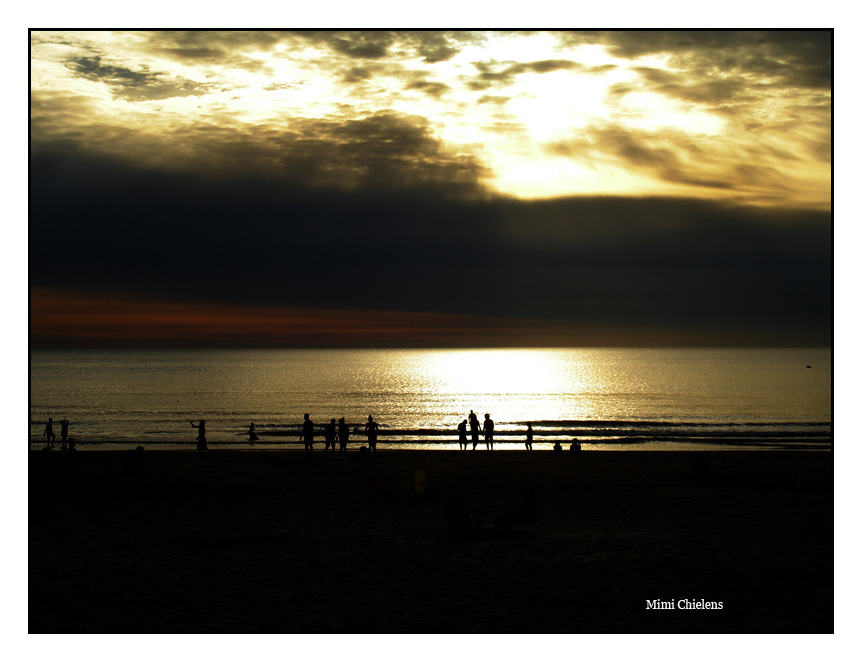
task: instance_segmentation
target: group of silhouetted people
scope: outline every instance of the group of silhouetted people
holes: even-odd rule
[[[470,430],[472,445],[472,450],[476,450],[479,440],[480,424],[477,416],[472,409],[467,418],[457,426],[460,450],[466,450],[468,445],[467,432],[468,425]],[[487,450],[493,450],[494,444],[493,438],[494,430],[494,423],[487,412],[482,427]]]
[[[338,442],[340,455],[347,454],[347,446],[350,435],[350,430],[343,417],[338,420],[338,426],[334,417],[324,428],[325,453],[330,449],[336,453],[336,443]],[[309,413],[305,413],[300,438],[307,453],[311,453],[313,449],[315,433],[315,424],[309,417]],[[376,453],[378,425],[370,414],[364,428],[368,443],[367,449],[369,453]]]
[[[466,450],[468,446],[467,430],[469,426],[474,451],[479,443],[479,435],[480,427],[477,415],[471,410],[468,419],[463,420],[457,427],[458,434],[459,450]],[[484,435],[487,450],[493,450],[494,446],[493,438],[494,424],[489,414],[485,414],[485,420],[482,428]],[[528,451],[533,451],[533,432],[532,425],[528,424],[526,432],[525,447]],[[575,437],[570,446],[570,451],[581,452],[581,444]],[[564,451],[562,446],[558,440],[553,446],[553,452],[558,453]]]
[[[68,419],[64,418],[60,423],[61,429],[61,450],[66,450],[75,451],[77,447],[75,439],[69,436],[69,429],[70,423]],[[53,428],[54,421],[52,417],[49,417],[45,428],[43,434],[46,439],[46,445],[45,449],[55,448],[55,443],[56,435]]]
[[[581,445],[577,438],[575,438],[570,445],[569,450],[571,452],[581,452]],[[563,447],[559,441],[556,441],[553,447],[553,453],[563,453]]]
[[[469,431],[474,452],[479,444],[480,429],[483,433],[486,449],[490,451],[494,449],[494,422],[487,412],[481,428],[478,417],[472,409],[467,418],[457,425],[459,450],[468,450],[468,427]],[[324,429],[325,452],[331,449],[335,454],[337,441],[340,454],[346,454],[350,433],[349,427],[342,416],[337,422],[333,417]],[[315,434],[315,425],[307,412],[304,416],[300,438],[307,453],[312,453]],[[377,423],[370,414],[364,428],[368,442],[367,452],[376,453],[378,430]],[[209,453],[206,436],[206,420],[201,420],[197,423],[190,421],[191,427],[198,429],[197,448],[198,453]],[[69,437],[70,422],[65,418],[60,422],[62,449],[75,451],[77,447],[74,438]],[[49,417],[43,435],[46,439],[46,449],[55,448],[54,419]],[[533,443],[533,426],[527,425],[525,448],[531,452]],[[259,441],[256,426],[253,421],[248,428],[249,441],[253,443]],[[575,452],[581,451],[581,444],[574,438],[568,450]],[[558,440],[553,447],[554,453],[561,453],[564,449]],[[358,432],[358,428],[354,427],[354,432]]]

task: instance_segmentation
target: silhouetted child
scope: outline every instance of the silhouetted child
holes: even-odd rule
[[[526,436],[525,446],[528,451],[532,450],[533,434],[532,426],[528,425]]]
[[[483,425],[484,435],[487,450],[493,450],[493,438],[494,424],[493,420],[491,420],[490,416],[487,412],[485,415],[485,420]]]
[[[460,450],[466,450],[468,442],[467,437],[467,418],[461,423],[457,427],[459,439],[459,444]]]
[[[251,422],[248,430],[249,438],[249,442],[253,443],[260,440],[256,433],[256,427],[254,422]]]
[[[581,445],[577,438],[574,438],[570,446],[570,450],[571,452],[575,452],[577,453],[581,451]]]
[[[559,441],[556,441],[553,446],[553,452],[556,453],[562,453],[563,450],[562,446]]]
[[[207,444],[205,420],[201,420],[197,426],[193,421],[190,421],[191,426],[198,429],[197,446],[197,452],[209,452]]]
[[[347,444],[349,440],[349,428],[345,421],[344,417],[339,419],[338,434],[340,450],[340,454],[346,454],[347,448]]]
[[[326,425],[324,433],[325,435],[325,452],[331,447],[334,454],[336,451],[336,419],[332,417],[330,423]]]
[[[314,434],[314,424],[310,419],[308,413],[304,413],[304,422],[302,426],[302,430],[301,437],[304,444],[304,448],[307,453],[311,453],[313,450]]]
[[[378,425],[373,419],[371,414],[369,415],[367,425],[366,423],[365,429],[367,436],[369,449],[371,453],[376,453],[376,448]]]

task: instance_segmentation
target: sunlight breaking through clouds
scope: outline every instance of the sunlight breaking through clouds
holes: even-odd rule
[[[812,66],[793,72],[780,69],[781,55],[796,49],[784,36],[709,33],[713,54],[702,59],[698,41],[683,33],[675,37],[640,33],[469,32],[433,33],[224,32],[94,32],[74,33],[32,32],[32,88],[35,144],[68,141],[104,149],[103,131],[111,132],[114,153],[138,158],[141,143],[160,143],[165,163],[212,158],[240,141],[255,142],[264,135],[296,144],[290,137],[303,136],[311,119],[320,126],[359,121],[383,113],[422,118],[443,152],[471,154],[484,171],[483,185],[493,192],[525,198],[594,194],[639,194],[650,185],[654,194],[762,200],[779,199],[823,208],[829,201],[830,90],[817,78],[830,61],[819,62],[822,51],[811,47]],[[234,139],[215,132],[197,156],[184,137],[215,126],[232,128]],[[795,156],[778,164],[776,149]],[[186,157],[178,160],[172,142],[182,145]],[[750,50],[740,58],[741,43]]]

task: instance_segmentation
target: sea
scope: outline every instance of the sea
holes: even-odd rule
[[[379,425],[378,448],[458,449],[457,425],[473,410],[482,422],[487,413],[495,423],[495,450],[523,449],[528,425],[533,429],[533,450],[550,449],[554,443],[578,439],[585,450],[832,450],[832,354],[830,348],[668,349],[526,349],[332,350],[262,349],[232,350],[35,350],[30,352],[30,391],[29,438],[31,449],[46,445],[43,430],[52,416],[59,450],[60,419],[67,419],[79,451],[134,448],[196,450],[196,430],[190,424],[205,419],[210,449],[302,449],[299,435],[305,412],[315,423],[322,449],[324,424],[343,416],[353,432],[348,449],[365,444],[364,425],[370,414]],[[254,422],[259,440],[251,444],[247,431]]]

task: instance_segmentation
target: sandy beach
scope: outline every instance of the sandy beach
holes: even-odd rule
[[[588,452],[558,455],[545,451],[477,452],[380,450],[375,457],[327,455],[319,448],[309,457],[302,451],[148,451],[142,468],[128,462],[132,452],[30,452],[29,481],[29,629],[31,633],[414,633],[833,633],[833,458],[830,452]],[[538,502],[536,523],[495,531],[495,518],[520,506],[523,485],[532,485]],[[469,535],[455,535],[447,528],[445,507],[457,491],[480,526]],[[653,600],[675,608],[647,608]]]

